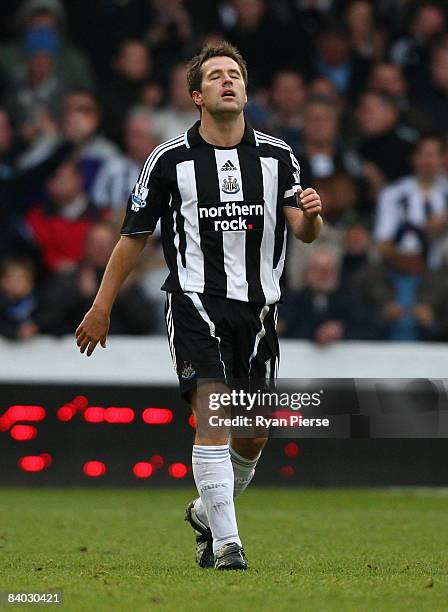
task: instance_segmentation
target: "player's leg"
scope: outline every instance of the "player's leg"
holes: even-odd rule
[[[277,314],[277,309],[275,305],[261,307],[250,304],[241,307],[240,317],[245,320],[246,330],[245,334],[240,333],[235,336],[236,354],[234,368],[236,378],[240,379],[243,384],[249,378],[252,393],[258,389],[273,389],[275,385],[279,355],[279,346],[276,332]],[[232,438],[230,442],[230,452],[234,473],[234,499],[243,493],[254,477],[256,465],[268,440],[268,433],[254,428],[253,437],[242,437],[236,434]]]
[[[213,536],[213,551],[215,555],[215,566],[221,569],[246,569],[246,563],[239,536],[233,501],[234,473],[229,451],[228,434],[228,429],[224,427],[222,435],[214,434],[205,427],[205,431],[198,425],[192,457],[193,473],[200,496],[194,505],[194,511],[200,520],[209,525]],[[228,387],[216,385],[201,385],[194,395],[192,406],[198,424],[204,419],[208,419],[210,415],[209,402],[209,392],[229,392]]]
[[[263,449],[268,439],[267,437],[260,437],[246,438],[232,437],[229,450],[234,474],[234,488],[233,495],[235,500],[245,490],[252,480],[254,476],[257,463],[261,455]]]
[[[235,437],[231,439],[229,447],[230,458],[232,463],[234,476],[233,499],[235,500],[247,487],[253,479],[255,472],[255,468],[268,439],[267,437],[263,437],[243,438]],[[208,518],[204,507],[199,497],[195,503],[195,509],[201,521],[208,525]]]
[[[219,299],[206,299],[205,295],[191,294],[168,294],[167,311],[167,328],[183,397],[190,401],[198,424],[203,422],[210,416],[209,403],[209,390],[217,392],[229,391],[226,385],[226,369],[230,372],[232,368],[231,355],[226,344],[225,332],[220,327],[220,308]],[[193,476],[201,499],[203,520],[200,519],[192,504],[188,505],[186,518],[198,533],[197,560],[201,566],[211,566],[211,535],[213,538],[213,553],[229,544],[233,544],[240,550],[241,544],[238,533],[233,502],[233,470],[229,452],[228,434],[221,435],[216,428],[198,427],[192,455]],[[197,380],[208,381],[216,381],[210,386],[206,384],[198,385]]]

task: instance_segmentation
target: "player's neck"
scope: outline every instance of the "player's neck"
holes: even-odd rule
[[[206,142],[212,145],[220,147],[232,147],[238,145],[243,138],[245,129],[245,122],[243,112],[236,116],[228,117],[218,120],[207,112],[203,112],[201,118],[201,123],[199,129],[199,133]]]

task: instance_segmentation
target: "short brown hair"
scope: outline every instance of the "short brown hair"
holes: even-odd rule
[[[225,41],[222,41],[214,44],[208,44],[203,47],[199,54],[192,58],[188,64],[187,81],[190,95],[195,91],[201,91],[202,77],[202,67],[205,62],[214,57],[228,57],[234,60],[239,67],[247,90],[248,80],[247,65],[240,52],[236,47]]]

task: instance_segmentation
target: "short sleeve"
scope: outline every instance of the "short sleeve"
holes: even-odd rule
[[[152,235],[165,207],[169,201],[169,191],[161,173],[161,161],[159,157],[157,160],[151,159],[151,154],[146,161],[141,171],[136,183],[128,200],[126,214],[121,231],[121,235],[130,235],[147,233]]]
[[[289,165],[288,182],[287,187],[284,193],[283,202],[283,207],[288,207],[299,208],[296,197],[296,193],[302,189],[300,183],[300,167],[299,163],[289,147],[289,153],[290,157],[289,161]]]

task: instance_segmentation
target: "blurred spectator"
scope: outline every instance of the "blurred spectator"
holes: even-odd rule
[[[312,183],[324,199],[325,205],[325,218],[327,225],[342,231],[351,224],[357,213],[356,210],[360,201],[360,191],[357,183],[352,176],[347,173],[341,172],[337,172],[327,177],[316,178]],[[339,242],[339,238],[334,242]]]
[[[327,77],[334,85],[339,93],[350,98],[356,97],[363,87],[369,65],[369,61],[356,56],[351,49],[348,29],[341,24],[335,23],[327,26],[318,36],[317,51],[313,59],[314,75]]]
[[[373,245],[372,237],[366,227],[358,222],[355,222],[345,230],[343,239],[344,251],[341,263],[341,286],[350,290],[353,276],[370,264],[375,262],[378,258]]]
[[[316,76],[310,83],[308,89],[308,95],[311,97],[316,97],[325,98],[331,102],[336,109],[340,110],[344,104],[345,100],[339,93],[333,82],[328,77],[322,76]]]
[[[448,342],[448,311],[446,307],[448,296],[448,280],[447,267],[438,271],[430,271],[425,274],[416,296],[416,303],[413,309],[414,315],[418,322],[424,339],[433,341]]]
[[[335,0],[291,0],[291,4],[295,10],[295,21],[303,24],[303,29],[312,36],[318,31],[321,30],[325,22],[328,18],[328,15],[333,13],[335,8]],[[336,0],[336,4],[340,3]]]
[[[297,152],[301,168],[301,180],[304,185],[312,185],[315,179],[329,177],[341,171],[359,179],[361,175],[361,163],[355,151],[349,149],[343,142],[340,136],[338,111],[330,101],[325,98],[310,98],[305,106],[304,113],[303,140],[302,145]]]
[[[67,15],[66,19],[72,39],[88,55],[95,73],[103,83],[112,72],[112,63],[115,52],[122,41],[130,39],[140,39],[147,28],[150,5],[149,0],[113,0],[99,1],[83,0],[69,1],[65,0],[64,4]]]
[[[339,93],[332,81],[326,77],[322,76],[317,76],[308,84],[308,97],[325,99],[332,104],[333,108],[338,112],[341,129],[341,133],[345,140],[349,140],[352,135],[356,132],[353,122],[353,117],[352,108],[348,109],[347,99]]]
[[[49,282],[43,292],[43,306],[40,322],[43,332],[55,335],[72,334],[91,305],[99,286],[107,263],[117,240],[115,228],[102,221],[91,226],[87,234],[79,267],[67,272],[55,275]],[[118,295],[112,311],[109,334],[149,334],[153,327],[153,306],[145,297],[132,274],[125,282]]]
[[[268,87],[274,74],[283,68],[295,68],[306,74],[309,72],[309,49],[308,38],[305,32],[301,29],[300,22],[287,26],[280,23],[272,13],[266,0],[233,0],[231,4],[235,17],[234,24],[223,28],[224,37],[230,42],[238,47],[250,68],[249,73],[250,84],[251,88]]]
[[[418,134],[413,130],[399,124],[399,114],[397,106],[393,98],[382,92],[368,91],[361,96],[356,112],[360,138],[357,149],[364,161],[363,168],[363,173],[375,193],[384,186],[386,181],[394,180],[410,172],[410,156],[413,142],[417,140]]]
[[[120,153],[119,148],[100,133],[101,111],[98,101],[92,92],[81,90],[73,90],[65,96],[63,107],[62,126],[63,132],[67,138],[76,140],[79,144],[79,166],[84,176],[84,187],[90,194],[95,177],[104,162]]]
[[[198,119],[198,113],[188,91],[186,77],[188,67],[184,64],[179,64],[173,70],[171,74],[168,105],[164,108],[160,110],[155,110],[153,115],[154,125],[154,129],[160,141],[163,142],[177,136],[191,127]]]
[[[320,248],[313,251],[310,256],[306,274],[306,284],[304,288],[298,291],[290,291],[286,296],[285,301],[280,310],[280,328],[285,337],[311,339],[321,345],[343,340],[375,339],[379,337],[380,331],[379,327],[368,308],[362,301],[345,290],[340,285],[340,262],[336,254],[332,251]]]
[[[385,51],[387,41],[385,31],[379,28],[375,18],[373,3],[368,0],[350,0],[345,9],[345,21],[349,30],[351,46],[358,57],[370,60],[375,60],[382,59]]]
[[[362,194],[359,181],[357,181],[349,174],[340,169],[336,169],[331,158],[325,168],[330,167],[332,173],[327,176],[313,176],[304,153],[298,155],[301,162],[301,183],[304,188],[311,186],[315,187],[319,193],[323,204],[323,213],[325,221],[319,236],[314,243],[308,245],[293,239],[288,240],[286,263],[287,282],[289,289],[297,289],[303,286],[306,276],[306,271],[311,254],[316,249],[325,249],[341,255],[343,251],[343,242],[345,228],[352,224],[357,216]],[[306,120],[305,125],[310,126]]]
[[[31,260],[21,257],[9,257],[1,262],[0,267],[0,335],[7,338],[24,340],[33,337],[39,329],[35,321],[35,317],[38,305],[35,289],[35,281],[36,269],[34,264]]]
[[[427,113],[417,104],[415,99],[411,99],[409,93],[409,85],[401,67],[396,64],[385,62],[381,62],[374,65],[370,74],[369,85],[372,90],[386,93],[393,98],[400,113],[400,122],[415,128],[419,131],[425,131],[431,128],[431,121]]]
[[[183,0],[148,0],[150,8],[148,19],[149,27],[144,36],[150,47],[154,60],[154,64],[158,77],[163,78],[172,70],[175,64],[192,56],[195,50],[193,43],[193,26],[190,15],[184,5]]]
[[[54,31],[49,28],[36,28],[26,33],[24,42],[25,64],[24,64],[26,72],[17,82],[11,83],[10,92],[6,99],[6,103],[16,124],[20,125],[24,123],[35,123],[37,117],[42,111],[46,111],[52,118],[57,118],[64,89],[64,82],[56,72],[55,58],[58,51],[58,40]]]
[[[46,184],[48,201],[42,204],[35,205],[26,215],[28,227],[40,251],[43,264],[47,272],[52,273],[74,269],[81,259],[84,248],[84,244],[87,233],[97,215],[96,211],[89,201],[88,197],[83,188],[83,177],[74,161],[68,161],[62,164]]]
[[[270,98],[273,114],[266,129],[287,142],[295,151],[299,148],[303,126],[303,111],[307,96],[307,91],[303,76],[299,73],[293,70],[284,70],[277,73],[274,77],[271,85],[270,94]]]
[[[112,158],[104,163],[97,175],[94,185],[92,195],[94,203],[101,208],[111,208],[115,216],[119,217],[137,180],[140,171],[147,157],[158,143],[154,131],[152,113],[144,107],[135,107],[129,111],[124,128],[125,155]]]
[[[444,169],[446,146],[444,140],[436,135],[429,135],[421,139],[416,146],[412,157],[413,175],[404,178],[385,188],[379,196],[375,232],[375,237],[384,256],[388,259],[394,255],[395,244],[408,229],[413,229],[419,234],[428,253],[428,260],[431,267],[439,267],[441,263],[440,242],[446,232],[448,225],[448,181]]]
[[[127,40],[122,42],[113,61],[113,74],[103,85],[101,89],[101,98],[104,118],[103,123],[105,134],[119,144],[121,139],[124,120],[129,108],[134,105],[141,95],[143,86],[150,78],[151,74],[152,64],[149,49],[144,43],[137,40]]]
[[[14,153],[13,131],[9,115],[6,110],[0,107],[0,174],[1,178],[7,178],[12,172],[9,165],[12,162]]]
[[[204,41],[225,38],[239,46],[248,64],[251,85],[246,117],[256,128],[282,138],[293,148],[301,165],[301,184],[318,188],[324,205],[325,225],[316,243],[307,246],[295,240],[288,241],[286,275],[294,308],[305,309],[311,319],[290,311],[291,335],[314,338],[323,343],[341,337],[448,340],[448,177],[448,154],[444,148],[448,137],[448,39],[446,7],[435,0],[382,0],[376,3],[367,0],[228,0],[203,4],[192,0],[142,0],[90,3],[86,0],[25,0],[19,5],[16,38],[6,44],[7,29],[0,24],[0,94],[3,105],[0,109],[0,258],[19,262],[18,269],[31,270],[32,299],[0,300],[0,320],[15,329],[16,324],[4,314],[3,305],[13,316],[26,314],[28,306],[41,301],[41,281],[45,279],[44,303],[48,305],[50,333],[72,333],[97,285],[89,253],[83,255],[86,236],[99,215],[113,226],[100,223],[92,238],[97,253],[111,251],[113,227],[121,225],[122,210],[148,155],[159,142],[180,135],[196,121],[199,116],[186,89],[186,62]],[[138,298],[136,327],[164,333],[161,285],[167,272],[157,235],[149,238],[139,273],[143,292],[154,309],[149,322]],[[336,262],[337,288],[326,291],[312,280],[316,251]],[[86,303],[57,319],[64,289],[71,286],[70,295],[81,295]],[[25,334],[42,333],[41,316],[46,314],[39,306],[25,322]],[[102,85],[94,90],[89,62],[93,60]],[[89,61],[68,41],[68,31],[89,54]],[[129,329],[128,307],[116,330]],[[377,311],[367,330],[364,321],[371,307]],[[368,303],[359,305],[359,319],[352,315],[357,298]],[[439,135],[425,136],[414,150],[419,133],[429,134],[428,128]],[[21,263],[25,256],[36,262],[36,268]],[[340,314],[347,303],[346,321]]]
[[[446,31],[446,14],[438,1],[424,1],[422,2],[415,2],[409,23],[408,32],[394,43],[391,48],[390,55],[393,62],[402,66],[411,82],[415,88],[424,85],[427,68],[429,63],[430,49],[436,37]]]
[[[382,318],[385,326],[385,339],[399,341],[412,341],[430,339],[437,333],[437,322],[435,317],[436,307],[447,298],[447,283],[436,274],[427,270],[425,263],[425,244],[422,233],[409,225],[404,227],[395,243],[393,252],[384,262],[369,265],[356,271],[351,278],[350,287],[355,294],[364,298]]]
[[[415,93],[415,97],[426,111],[432,123],[433,130],[439,130],[446,135],[448,134],[448,115],[447,111],[448,105],[448,38],[443,43],[435,48],[431,56],[430,67],[430,76],[429,83]]]
[[[25,252],[32,255],[34,251],[28,243],[23,222],[23,215],[29,205],[28,199],[32,193],[39,189],[44,182],[73,151],[76,143],[67,141],[59,144],[45,157],[39,163],[31,164],[25,169],[20,169],[18,165],[18,153],[11,124],[7,112],[0,107],[0,256],[13,252]]]
[[[94,84],[88,59],[64,37],[65,12],[60,0],[25,0],[18,9],[17,22],[20,32],[21,40],[3,45],[0,49],[0,65],[11,82],[22,81],[26,73],[26,57],[23,52],[25,41],[31,41],[39,39],[53,40],[56,47],[56,74],[59,79],[63,79],[69,88],[78,87],[89,88]]]

